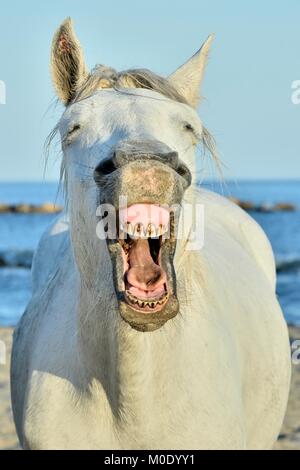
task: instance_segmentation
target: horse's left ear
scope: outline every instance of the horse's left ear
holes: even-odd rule
[[[175,88],[187,101],[192,107],[196,108],[200,98],[200,88],[204,75],[205,68],[210,48],[214,36],[212,33],[207,39],[199,50],[186,62],[167,78]]]
[[[58,96],[62,102],[66,105],[72,100],[81,84],[85,81],[88,76],[88,71],[84,59],[83,51],[74,31],[71,18],[67,18],[59,27],[54,36],[52,44],[51,57],[51,73],[54,86]]]

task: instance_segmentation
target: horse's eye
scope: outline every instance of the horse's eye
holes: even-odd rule
[[[80,124],[75,124],[68,130],[63,138],[62,143],[64,146],[68,146],[72,142],[73,138],[73,134],[74,134],[81,128]]]
[[[192,125],[188,123],[185,123],[184,125],[184,129],[191,132],[194,132],[194,129]]]
[[[76,131],[80,129],[80,124],[75,124],[68,132],[68,136],[70,135]]]

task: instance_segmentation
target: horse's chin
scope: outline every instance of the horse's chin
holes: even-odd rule
[[[142,222],[124,224],[124,214],[119,212],[119,238],[115,240],[109,240],[108,245],[113,266],[114,285],[118,300],[120,315],[131,327],[139,331],[148,332],[158,329],[178,313],[179,306],[176,294],[176,280],[173,262],[176,243],[174,236],[174,220],[171,215],[157,205],[133,205],[126,213],[126,217],[130,218],[130,212],[132,208],[144,214]],[[146,209],[152,209],[152,223],[155,216],[157,221],[161,217],[163,224],[150,223],[145,214]]]
[[[167,302],[161,310],[147,313],[138,311],[136,310],[125,301],[120,299],[119,304],[119,310],[122,318],[133,328],[139,331],[144,332],[150,332],[158,329],[164,325],[167,321],[176,316],[179,310],[179,304],[176,295],[172,293],[169,297]]]

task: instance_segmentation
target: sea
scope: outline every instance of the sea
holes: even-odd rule
[[[228,181],[224,182],[210,181],[204,184],[206,188],[226,196],[234,197],[247,201],[251,201],[254,205],[268,207],[282,202],[294,204],[297,210],[277,212],[250,211],[251,216],[260,224],[271,242],[275,255],[277,270],[277,294],[286,319],[291,324],[300,325],[300,181],[293,180],[289,181],[246,181]],[[33,253],[43,232],[57,215],[53,214],[24,213],[0,213],[0,326],[13,326],[17,323],[25,308],[31,296],[31,280],[30,269]],[[58,183],[52,182],[14,183],[0,182],[0,203],[17,204],[21,203],[38,204],[49,202],[63,203],[62,193],[58,189]]]

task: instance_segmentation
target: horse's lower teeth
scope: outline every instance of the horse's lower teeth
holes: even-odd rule
[[[162,294],[164,295],[160,297],[160,299],[154,301],[152,300],[146,301],[148,300],[140,300],[134,296],[131,295],[129,291],[126,291],[126,296],[130,303],[135,304],[133,305],[137,304],[139,307],[143,308],[145,307],[154,308],[158,305],[162,305],[166,300],[168,294],[166,293]]]

